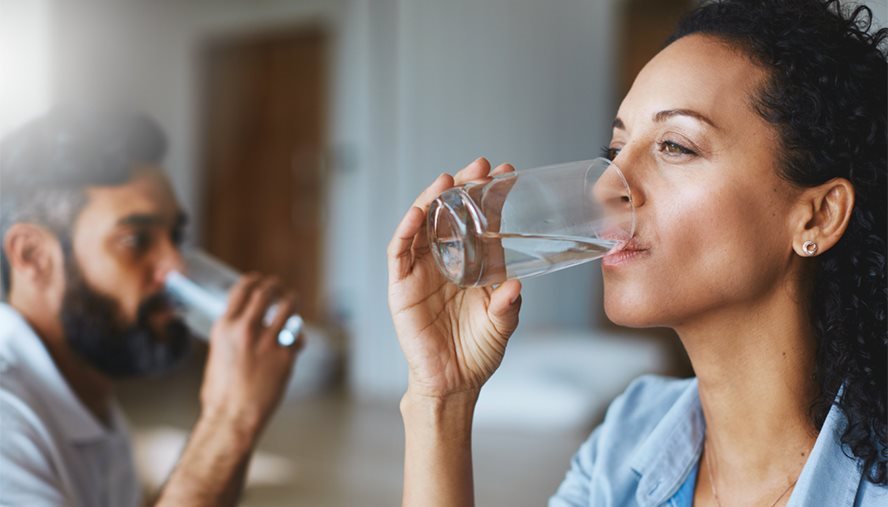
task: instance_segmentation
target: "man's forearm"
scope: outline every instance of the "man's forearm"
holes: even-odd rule
[[[474,504],[471,440],[472,420],[477,394],[469,393],[452,397],[446,400],[413,396],[408,392],[400,404],[405,427],[405,464],[403,502],[403,507],[435,507],[470,506]]]
[[[161,492],[156,507],[189,506],[232,506],[236,505],[242,491],[249,462],[255,442],[256,432],[238,426],[228,421],[210,416],[201,416],[196,425],[177,465]]]

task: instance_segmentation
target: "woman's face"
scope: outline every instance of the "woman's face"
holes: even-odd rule
[[[799,191],[778,176],[778,141],[776,132],[753,110],[753,97],[767,75],[740,52],[709,36],[693,35],[681,38],[663,50],[641,71],[618,111],[610,144],[611,156],[630,182],[637,213],[637,235],[626,252],[605,257],[602,264],[607,315],[616,323],[631,326],[667,326],[675,328],[722,311],[749,310],[781,291],[793,261],[789,210]]]

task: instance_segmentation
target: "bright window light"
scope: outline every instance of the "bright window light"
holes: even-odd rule
[[[51,0],[0,0],[0,84],[0,137],[21,123],[43,112],[51,103],[50,64],[51,24]]]

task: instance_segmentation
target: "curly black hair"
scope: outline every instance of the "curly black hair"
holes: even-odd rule
[[[846,6],[835,0],[726,0],[708,3],[689,13],[667,42],[695,33],[714,37],[739,50],[768,72],[765,82],[752,101],[755,111],[779,132],[781,177],[801,187],[817,186],[837,177],[851,181],[855,191],[855,203],[846,233],[833,248],[812,260],[813,285],[809,303],[817,341],[815,378],[821,390],[811,409],[811,421],[819,429],[835,402],[848,419],[841,440],[860,461],[867,480],[879,484],[888,484],[886,437],[888,432],[886,416],[888,340],[886,313],[888,286],[886,282],[886,182],[888,142],[886,132],[886,98],[888,87],[885,43],[888,29],[874,30],[871,10],[865,6]]]

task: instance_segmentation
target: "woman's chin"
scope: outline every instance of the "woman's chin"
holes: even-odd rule
[[[646,302],[640,301],[640,298],[624,297],[615,297],[605,294],[604,303],[604,307],[605,313],[609,320],[617,325],[625,327],[638,328],[657,327],[662,325],[657,317]]]

